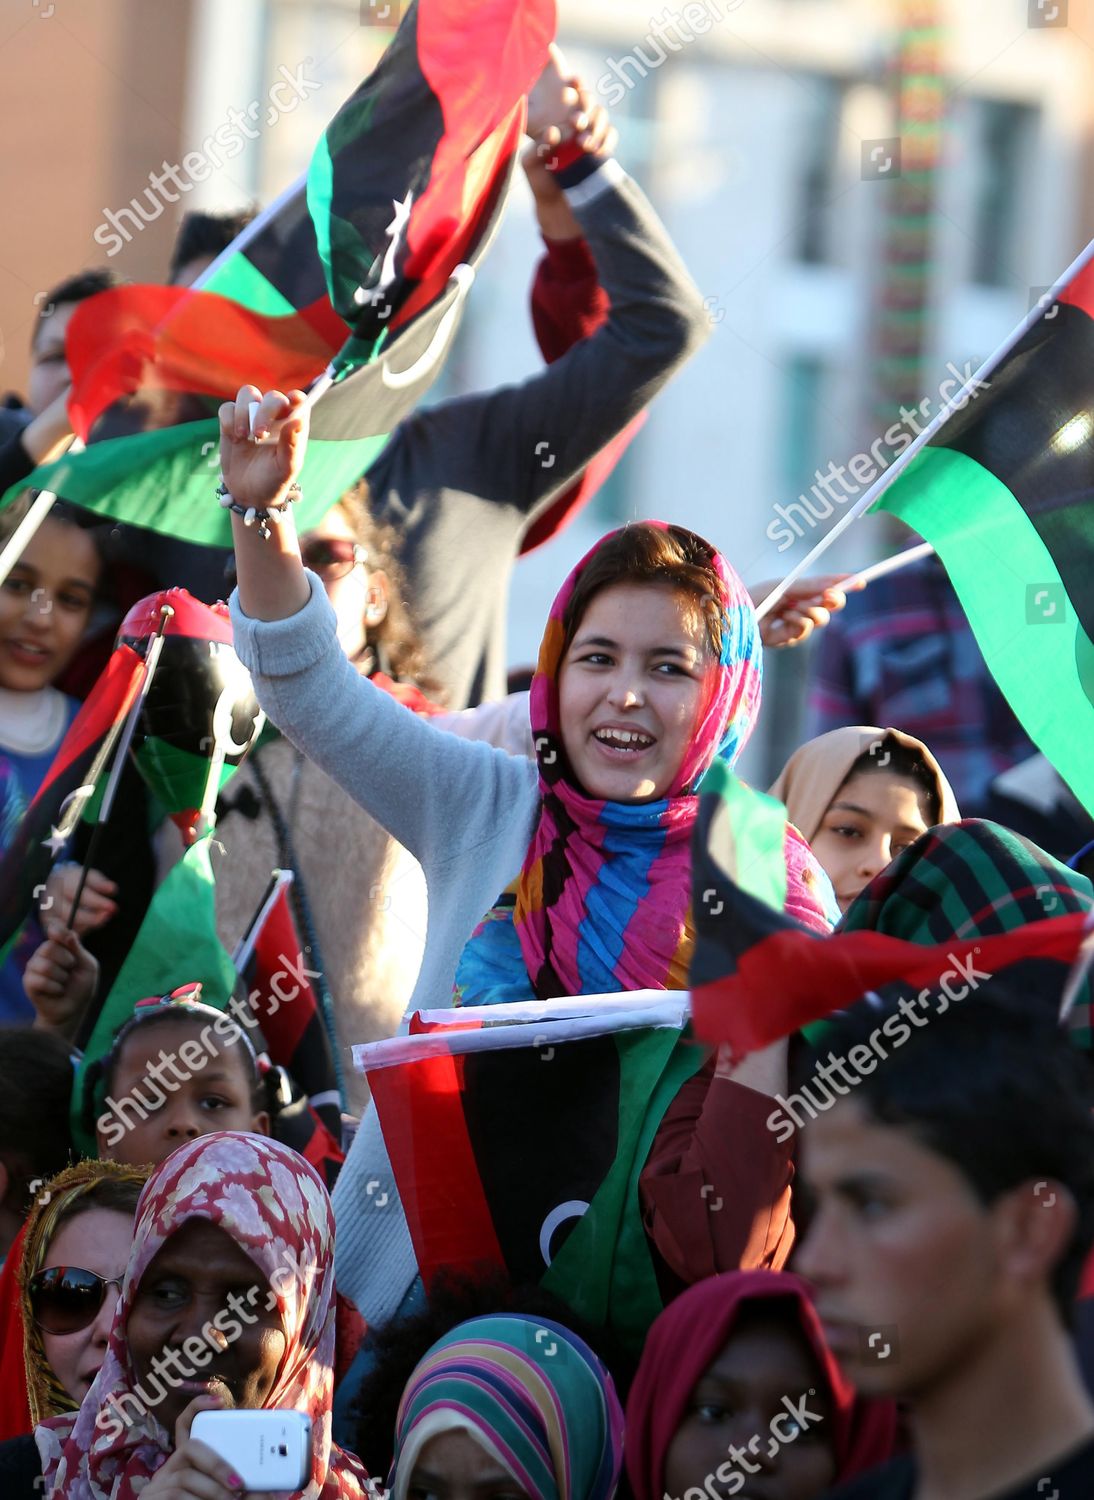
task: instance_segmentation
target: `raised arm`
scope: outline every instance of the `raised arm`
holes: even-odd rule
[[[318,579],[304,569],[288,505],[291,486],[302,465],[307,436],[307,408],[303,393],[260,395],[256,388],[243,388],[235,402],[221,406],[221,460],[226,489],[241,509],[278,510],[283,519],[270,525],[268,538],[233,510],[238,586],[231,603],[235,644],[242,663],[251,671],[260,703],[279,728],[429,869],[494,836],[527,803],[535,767],[484,743],[466,740],[434,728],[362,677],[347,660],[337,640],[337,619]],[[256,441],[249,436],[249,404],[260,401],[254,425]]]
[[[646,406],[709,334],[709,324],[698,292],[648,201],[611,155],[583,156],[557,174],[558,192],[587,241],[610,306],[607,320],[592,336],[579,341],[557,361],[524,382],[483,394],[455,398],[412,416],[400,426],[398,443],[370,475],[376,493],[390,487],[406,493],[410,477],[435,476],[436,487],[515,509],[526,517],[572,482],[590,460]]]

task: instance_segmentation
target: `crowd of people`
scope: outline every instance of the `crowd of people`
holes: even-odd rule
[[[704,776],[735,764],[760,714],[764,653],[818,637],[813,728],[769,790],[787,811],[777,870],[785,920],[823,939],[863,930],[923,946],[976,941],[1094,909],[1083,857],[1091,819],[1017,725],[991,680],[937,559],[876,589],[839,576],[802,580],[759,622],[764,583],[747,586],[719,547],[672,521],[635,521],[602,538],[560,584],[529,690],[507,691],[504,616],[513,563],[589,500],[588,465],[629,428],[710,331],[702,301],[647,199],[617,163],[608,115],[556,54],[529,102],[528,178],[545,244],[531,299],[545,365],[521,383],[415,411],[318,526],[298,537],[291,518],[310,428],[306,395],[244,386],[220,407],[221,503],[232,512],[232,554],[138,533],[59,502],[24,547],[0,590],[0,853],[16,834],[132,603],[157,588],[183,587],[211,603],[229,590],[232,639],[269,724],[217,803],[216,925],[230,952],[277,869],[292,870],[294,912],[345,1090],[332,1122],[256,1027],[227,1020],[247,986],[221,994],[182,972],[169,994],[126,996],[126,1019],[99,1048],[94,1025],[183,842],[133,768],[90,856],[85,829],[60,851],[0,968],[0,1494],[91,1500],[220,1500],[257,1491],[191,1427],[206,1410],[298,1411],[311,1419],[307,1500],[391,1493],[398,1500],[822,1500],[1084,1500],[1094,1493],[1094,1066],[1088,988],[1059,1022],[1068,964],[1043,959],[988,973],[824,1103],[815,1094],[823,1054],[854,1058],[910,1001],[888,989],[747,1055],[689,1040],[695,1062],[645,1137],[625,1193],[637,1209],[663,1307],[637,1346],[551,1290],[469,1263],[426,1283],[377,1110],[351,1048],[398,1034],[418,1012],[614,995],[687,989],[696,939],[692,857]],[[59,284],[36,319],[28,396],[0,414],[0,494],[67,441],[65,327],[76,306],[118,280],[93,269]],[[199,214],[185,220],[169,276],[189,286],[248,221]],[[805,1098],[810,1118],[773,1130],[773,1102]],[[301,1144],[322,1115],[320,1157]]]

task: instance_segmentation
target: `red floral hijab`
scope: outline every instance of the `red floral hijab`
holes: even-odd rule
[[[230,1234],[272,1288],[287,1339],[286,1355],[265,1407],[301,1410],[313,1419],[312,1481],[299,1494],[303,1500],[354,1500],[367,1494],[364,1468],[331,1443],[335,1302],[333,1257],[334,1223],[329,1197],[315,1170],[298,1154],[267,1137],[223,1131],[207,1135],[179,1148],[154,1171],[140,1198],[133,1245],[104,1363],[77,1413],[51,1419],[36,1430],[49,1495],[76,1500],[134,1500],[170,1455],[172,1439],[151,1412],[135,1418],[130,1426],[102,1420],[101,1413],[114,1411],[116,1399],[134,1391],[135,1380],[125,1337],[126,1323],[143,1273],[166,1241],[190,1219],[203,1218]]]

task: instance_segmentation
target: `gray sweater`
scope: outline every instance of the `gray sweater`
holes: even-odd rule
[[[257,622],[242,614],[236,592],[230,600],[236,651],[252,675],[260,704],[280,730],[418,859],[425,874],[428,910],[423,957],[408,1010],[450,1005],[456,964],[468,937],[505,887],[519,874],[539,810],[537,763],[447,732],[411,712],[356,671],[338,643],[336,617],[318,577],[310,572],[311,598],[301,612],[278,622]],[[415,1258],[374,1109],[367,1109],[333,1194],[336,1219],[336,1278],[370,1322],[381,1323],[395,1313],[416,1272]],[[362,920],[368,895],[361,889]]]
[[[701,298],[661,224],[640,190],[611,159],[566,195],[586,237],[612,308],[607,322],[594,335],[574,345],[561,359],[520,383],[446,401],[405,419],[367,473],[373,513],[397,529],[410,600],[431,664],[448,690],[448,704],[454,708],[505,695],[505,622],[510,577],[523,532],[540,508],[575,479],[592,457],[644,407],[710,333]]]
[[[400,530],[410,595],[431,657],[445,671],[452,705],[504,692],[504,616],[508,581],[522,531],[538,507],[573,480],[596,452],[645,406],[709,332],[700,297],[645,197],[612,160],[567,194],[586,234],[612,307],[607,323],[550,367],[519,385],[448,401],[404,421],[368,475],[375,510]],[[413,715],[354,671],[337,644],[335,616],[314,575],[310,603],[288,620],[260,623],[241,615],[236,594],[231,603],[237,653],[253,676],[260,703],[277,726],[419,860],[427,883],[428,917],[422,965],[408,1010],[449,1005],[458,957],[476,925],[520,871],[539,809],[537,766],[485,745],[456,739]],[[337,1283],[370,1323],[379,1325],[395,1314],[415,1277],[415,1257],[374,1109],[367,1110],[335,1189]]]

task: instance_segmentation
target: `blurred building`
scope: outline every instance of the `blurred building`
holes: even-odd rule
[[[909,378],[934,399],[951,363],[961,371],[990,353],[1094,233],[1094,0],[781,0],[559,0],[560,38],[572,62],[611,107],[622,136],[620,155],[664,217],[708,304],[712,339],[656,404],[646,429],[591,513],[520,567],[511,614],[511,660],[531,661],[553,591],[579,553],[612,522],[645,514],[680,520],[723,544],[748,582],[778,577],[843,511],[795,527],[783,519],[831,463],[844,464],[882,438],[878,395],[887,357],[900,354],[902,310],[892,300],[905,217],[899,174],[917,168],[919,76],[901,93],[892,68],[902,38],[913,74],[925,58],[907,39],[916,16],[937,20],[941,156],[931,180],[926,230],[914,237],[923,272]],[[1,386],[20,386],[36,295],[70,269],[107,258],[110,217],[141,201],[152,173],[176,164],[186,185],[175,202],[136,226],[110,259],[127,276],[162,277],[177,219],[186,207],[229,207],[272,196],[300,173],[325,122],[383,49],[400,0],[14,0],[0,0],[6,146],[1,167],[11,228],[0,262]],[[476,288],[445,388],[478,389],[528,373],[539,361],[524,308],[538,247],[528,198],[521,190]],[[746,767],[758,781],[792,736],[804,653],[784,653],[772,664],[764,732]],[[849,566],[880,555],[892,542],[880,520],[856,523],[826,561]]]

